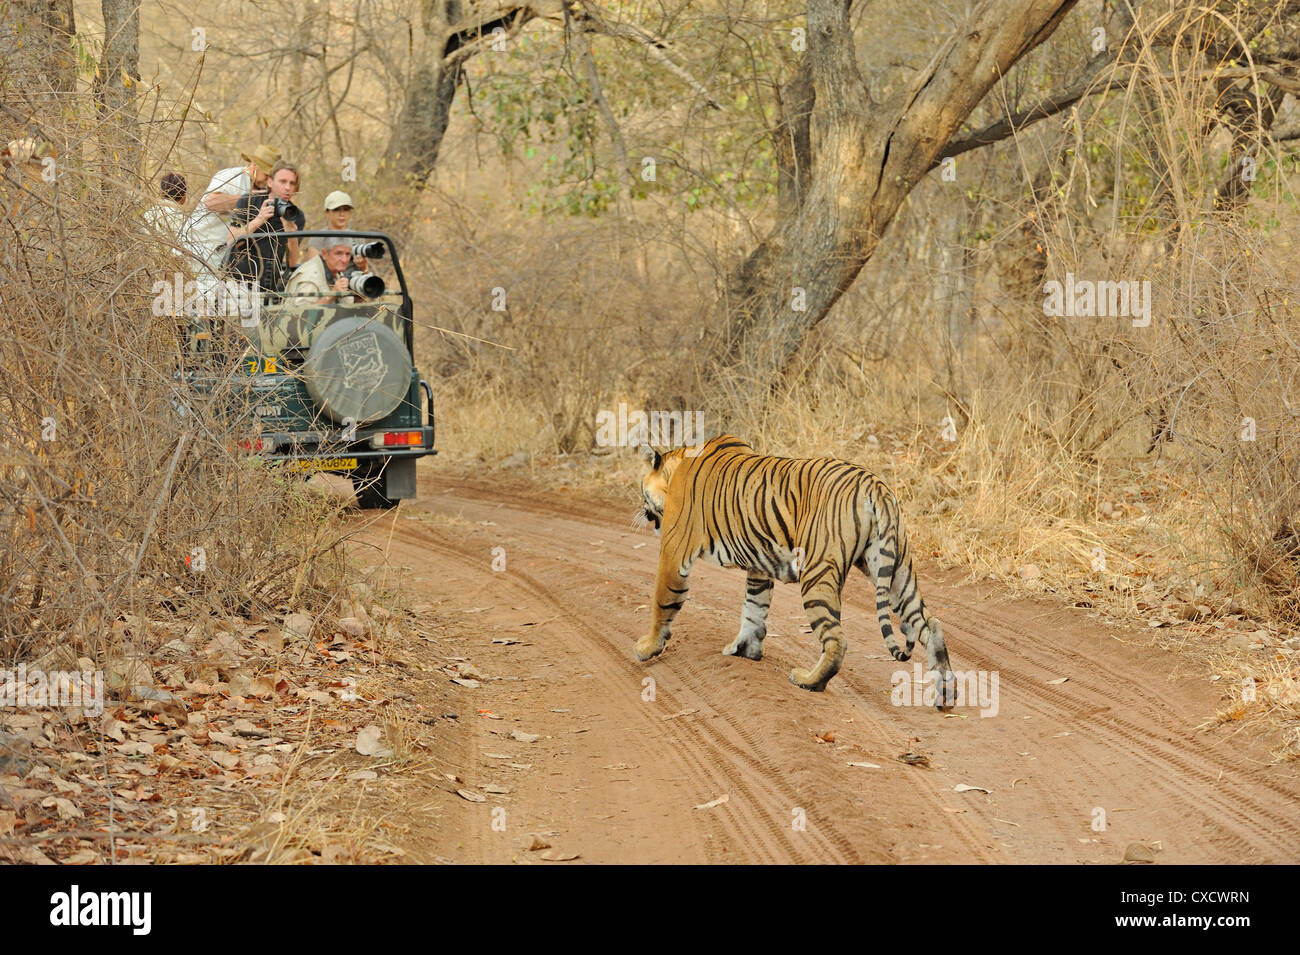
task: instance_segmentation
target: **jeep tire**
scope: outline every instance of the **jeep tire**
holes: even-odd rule
[[[351,477],[359,508],[364,510],[377,509],[391,509],[402,499],[415,497],[415,458],[392,458],[362,461]]]

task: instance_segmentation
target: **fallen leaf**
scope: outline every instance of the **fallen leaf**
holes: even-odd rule
[[[882,768],[879,765],[868,762],[848,762],[847,765],[851,767],[856,767],[874,769]]]
[[[239,766],[239,755],[219,750],[210,750],[206,753],[212,760],[224,769],[233,769]]]
[[[1069,679],[1069,677],[1063,677],[1061,678],[1047,681],[1047,685],[1058,685],[1066,683]]]
[[[382,744],[381,739],[383,733],[382,728],[374,724],[370,724],[360,730],[355,745],[356,751],[362,755],[367,756],[384,757],[392,755],[392,750]]]
[[[1155,856],[1151,849],[1140,843],[1131,843],[1128,846],[1123,857],[1123,863],[1128,864],[1151,864],[1155,863]]]
[[[350,773],[345,777],[347,781],[371,781],[378,778],[378,773],[372,770],[360,770]]]
[[[834,731],[826,731],[825,733],[814,737],[820,742],[825,743],[835,743],[836,735]]]
[[[40,804],[42,808],[56,808],[60,819],[80,818],[84,818],[84,813],[69,800],[58,797],[51,796],[43,800]]]
[[[709,809],[729,802],[729,794],[723,794],[704,804],[693,806],[697,810]]]
[[[526,851],[534,851],[551,848],[551,844],[535,834],[532,834],[524,838],[523,846]]]
[[[541,858],[551,861],[571,861],[580,858],[580,853],[565,852],[558,850],[550,850],[542,854]]]
[[[973,791],[978,791],[987,794],[991,794],[991,791],[985,788],[976,786],[972,786],[965,784],[958,784],[954,787],[954,791],[959,793]]]
[[[462,789],[457,790],[457,792],[462,798],[472,802],[481,803],[486,801],[486,797],[481,794]]]
[[[271,735],[269,731],[256,726],[246,719],[236,719],[231,727],[235,735],[254,738],[266,738]]]

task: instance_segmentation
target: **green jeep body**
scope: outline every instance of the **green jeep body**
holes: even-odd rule
[[[212,362],[183,371],[184,380],[199,394],[222,394],[221,404],[249,436],[240,443],[262,459],[302,473],[336,473],[351,477],[361,507],[392,507],[398,500],[416,497],[416,460],[436,453],[432,390],[414,366],[412,306],[395,247],[389,235],[375,232],[306,230],[292,233],[271,233],[301,238],[324,236],[352,242],[383,241],[399,286],[374,300],[351,304],[301,304],[286,300],[263,305],[253,319],[228,318],[225,340],[242,351],[239,382],[219,381],[212,377]],[[203,321],[191,319],[193,350],[200,355],[221,336]],[[360,413],[375,404],[376,390],[382,415]],[[403,438],[402,444],[384,444],[385,436]],[[334,395],[352,376],[347,393]],[[359,419],[347,413],[358,408]]]

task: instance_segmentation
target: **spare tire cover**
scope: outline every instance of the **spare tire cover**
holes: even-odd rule
[[[391,413],[406,396],[410,387],[412,364],[404,343],[392,329],[370,317],[348,317],[330,324],[314,341],[301,370],[308,392],[326,414],[340,424],[349,419],[358,425],[374,421]]]

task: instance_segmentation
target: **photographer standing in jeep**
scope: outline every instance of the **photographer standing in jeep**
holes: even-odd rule
[[[228,236],[231,246],[227,264],[229,274],[256,284],[264,292],[278,293],[283,291],[288,274],[299,262],[298,240],[280,236],[268,236],[237,242],[239,238],[260,233],[290,232],[305,228],[305,214],[291,201],[299,187],[299,175],[295,165],[281,159],[274,165],[268,182],[269,192],[253,191],[239,201],[232,212]]]

